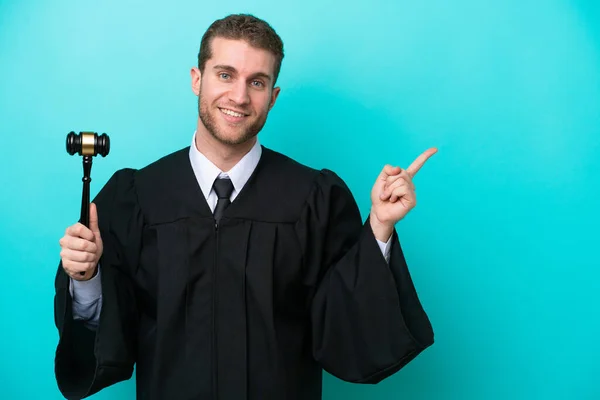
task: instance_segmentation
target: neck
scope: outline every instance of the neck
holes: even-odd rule
[[[252,148],[255,144],[257,140],[255,136],[245,142],[236,145],[226,144],[221,142],[216,139],[202,127],[198,126],[196,133],[195,144],[197,149],[209,160],[223,172],[227,172],[237,164]]]

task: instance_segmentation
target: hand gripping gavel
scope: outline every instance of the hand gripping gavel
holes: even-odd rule
[[[83,187],[81,207],[81,214],[79,222],[89,228],[90,187],[91,178],[92,158],[98,154],[104,157],[110,152],[110,139],[104,132],[101,136],[94,132],[81,132],[78,134],[72,131],[67,135],[66,142],[66,146],[67,152],[71,155],[77,153],[83,157]],[[85,275],[84,271],[79,274]]]

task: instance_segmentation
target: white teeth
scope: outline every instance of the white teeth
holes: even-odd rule
[[[222,112],[228,115],[236,117],[242,117],[245,115],[229,110],[225,109],[221,109]]]

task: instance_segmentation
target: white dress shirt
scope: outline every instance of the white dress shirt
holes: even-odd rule
[[[194,133],[189,153],[189,158],[193,171],[204,196],[211,210],[214,211],[218,199],[213,187],[215,179],[228,177],[232,182],[234,188],[230,198],[233,202],[258,165],[262,152],[262,148],[258,140],[248,153],[228,172],[223,172],[217,167],[197,149],[195,142],[196,134]],[[102,302],[102,295],[100,275],[100,266],[98,266],[98,272],[92,279],[85,281],[78,281],[71,278],[70,291],[73,301],[73,318],[86,321],[87,326],[93,329],[97,328]],[[386,242],[376,240],[385,258],[389,263],[391,238]]]
[[[247,154],[232,168],[227,172],[223,172],[202,154],[195,146],[195,133],[190,148],[189,156],[192,168],[199,185],[210,208],[213,213],[218,199],[213,187],[214,180],[218,178],[229,178],[232,182],[234,188],[229,199],[233,202],[248,180],[254,171],[258,164],[262,153],[262,148],[257,139],[255,144]]]

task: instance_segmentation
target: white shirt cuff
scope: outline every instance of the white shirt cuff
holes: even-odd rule
[[[86,281],[80,281],[70,278],[71,283],[70,286],[70,291],[73,301],[74,302],[80,304],[90,304],[96,302],[102,294],[100,274],[101,275],[100,267],[98,264],[98,271],[94,277]]]
[[[391,248],[391,242],[393,235],[393,233],[388,240],[387,242],[383,242],[377,239],[376,239],[382,253],[387,262],[389,263]]]

